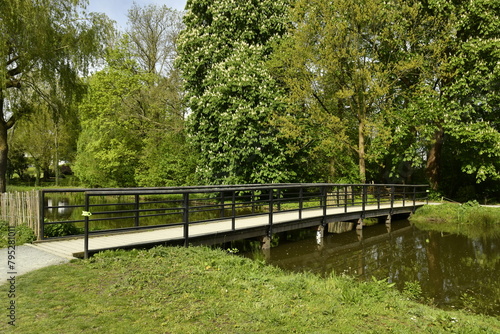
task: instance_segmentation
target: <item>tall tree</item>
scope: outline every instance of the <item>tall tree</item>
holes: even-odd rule
[[[449,168],[446,173],[442,173],[443,165],[458,166],[462,173],[473,175],[477,182],[499,178],[500,136],[499,131],[498,86],[499,78],[498,65],[499,29],[498,16],[500,5],[497,1],[486,0],[469,2],[459,2],[448,0],[434,0],[420,3],[418,13],[411,28],[412,33],[404,42],[408,46],[407,54],[418,60],[418,65],[409,76],[399,78],[398,90],[400,90],[398,104],[392,105],[396,110],[392,134],[396,142],[408,143],[403,151],[398,150],[398,156],[393,155],[395,161],[404,159],[415,165],[424,164],[427,176],[432,188],[438,191],[443,180],[448,180],[448,190],[458,177],[464,180],[464,175],[458,175],[451,172],[456,168]],[[443,154],[447,154],[447,160],[443,160]]]
[[[131,39],[132,53],[142,67],[148,72],[162,75],[166,75],[173,71],[173,62],[176,56],[176,43],[179,33],[182,29],[182,13],[165,6],[150,5],[142,7],[134,3],[128,14],[128,20],[129,27],[127,32]]]
[[[454,72],[454,77],[445,91],[445,98],[449,106],[449,113],[452,117],[444,126],[444,130],[451,140],[453,154],[457,159],[463,172],[473,175],[478,183],[488,180],[500,180],[500,43],[500,2],[496,0],[480,0],[461,3],[456,9],[457,15],[457,21],[455,27],[457,43],[456,49],[449,62],[450,71]]]
[[[110,26],[105,17],[94,14],[86,14],[80,10],[87,2],[82,0],[63,1],[41,0],[0,0],[0,51],[2,62],[0,69],[0,77],[4,78],[0,84],[0,193],[6,190],[6,173],[8,150],[8,141],[7,132],[20,118],[29,113],[40,103],[52,105],[51,96],[58,96],[58,100],[67,104],[77,96],[82,87],[79,77],[92,64],[92,60],[102,51],[103,41]],[[51,108],[55,112],[61,112],[65,108]]]
[[[290,136],[303,137],[302,141],[315,143],[318,151],[330,158],[330,179],[348,176],[351,180],[365,182],[367,160],[373,152],[368,151],[372,141],[385,139],[386,130],[382,127],[386,109],[393,99],[392,92],[396,77],[411,70],[414,65],[409,61],[399,56],[401,50],[394,42],[405,33],[402,25],[398,25],[402,10],[411,16],[412,8],[401,3],[376,0],[336,0],[327,2],[318,0],[298,0],[292,10],[292,23],[289,40],[283,43],[272,64],[290,89],[290,108],[280,119],[283,134]],[[356,164],[358,171],[353,180],[352,173],[344,167]]]
[[[36,168],[36,185],[39,185],[40,178],[43,172],[44,179],[51,175],[55,175],[55,181],[57,186],[59,175],[59,160],[69,160],[73,157],[76,147],[77,128],[78,126],[76,118],[64,119],[62,117],[58,119],[54,119],[54,114],[47,106],[41,105],[36,111],[30,115],[19,120],[11,131],[11,147],[16,147],[28,155],[29,162]],[[54,174],[49,171],[52,169]]]
[[[180,14],[165,7],[149,6],[142,8],[135,5],[129,12],[129,30],[114,47],[108,49],[107,64],[103,70],[94,74],[89,82],[90,89],[80,109],[83,129],[79,141],[75,170],[78,177],[87,185],[112,187],[127,186],[164,186],[183,185],[190,182],[189,178],[193,171],[193,155],[186,142],[185,127],[185,109],[182,103],[181,81],[177,70],[165,64],[172,62],[175,55],[175,42],[180,24]],[[170,45],[167,52],[160,51],[166,44]]]
[[[289,180],[291,174],[286,165],[285,144],[276,137],[277,131],[271,124],[270,119],[274,111],[282,109],[284,105],[281,101],[283,90],[280,85],[270,74],[265,64],[273,50],[272,43],[286,32],[285,19],[289,1],[283,0],[238,1],[224,0],[188,0],[184,20],[185,27],[179,39],[179,55],[177,62],[185,82],[186,98],[187,106],[190,110],[189,125],[190,136],[199,151],[200,159],[197,171],[202,183],[221,183],[225,184],[278,182]]]
[[[141,117],[145,125],[143,145],[138,166],[136,170],[136,180],[139,185],[150,186],[183,185],[190,182],[190,176],[193,172],[194,161],[195,157],[187,142],[185,124],[186,109],[183,103],[182,80],[177,69],[173,66],[177,53],[177,42],[178,36],[183,27],[182,18],[182,13],[164,6],[149,5],[144,7],[134,5],[129,11],[128,35],[130,36],[130,50],[133,57],[138,63],[142,70],[154,75],[155,79],[150,82],[149,89],[142,104],[147,113],[142,113]]]
[[[89,81],[89,90],[80,106],[80,114],[82,131],[78,140],[78,151],[74,167],[75,173],[84,184],[94,187],[112,187],[135,186],[134,172],[138,162],[142,139],[143,118],[139,116],[147,113],[142,106],[147,89],[154,77],[153,75],[139,71],[137,63],[133,61],[128,53],[125,42],[121,48],[111,49],[107,58],[108,66],[104,69],[94,74]],[[148,103],[147,110],[152,108]]]

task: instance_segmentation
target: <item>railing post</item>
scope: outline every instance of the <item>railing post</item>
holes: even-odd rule
[[[139,225],[140,214],[139,211],[139,195],[137,194],[135,194],[135,211],[136,209],[135,216],[135,226],[138,227]]]
[[[380,199],[381,195],[380,186],[376,185],[375,188],[376,186],[376,190],[375,194],[376,192],[377,202],[377,208],[380,209]]]
[[[303,201],[303,186],[300,186],[299,191],[299,220],[302,220]]]
[[[235,207],[235,203],[236,197],[234,189],[232,192],[232,229],[234,232],[235,228],[235,218],[236,212]]]
[[[89,194],[85,193],[85,199],[84,226],[84,259],[88,259],[89,255],[89,211],[90,213],[89,206]]]
[[[367,186],[368,185],[364,184],[362,186],[362,192],[361,196],[362,200],[362,216],[364,219],[365,215],[365,211],[367,198]]]
[[[351,185],[351,205],[354,206],[355,206],[355,194],[354,185]]]
[[[274,190],[272,187],[269,191],[269,225],[268,236],[271,237],[272,235],[273,217],[273,213],[274,209],[273,208],[274,204],[273,197]]]
[[[326,186],[322,186],[322,190],[323,204],[323,218],[324,220],[327,214],[327,188]]]
[[[278,206],[277,209],[279,213],[281,210],[281,189],[277,189],[277,199],[278,203],[277,204]]]
[[[395,189],[394,185],[391,185],[391,214],[393,209],[395,197]]]
[[[184,193],[183,196],[183,210],[184,230],[184,246],[188,248],[189,242],[189,193]]]
[[[44,199],[45,191],[40,189],[39,194],[39,219],[38,240],[43,240],[44,238],[44,228],[45,214],[44,216],[45,210],[44,203],[45,203]]]
[[[224,195],[224,191],[221,191],[220,195],[221,207],[220,212],[220,216],[221,218],[225,217],[225,208]]]
[[[345,213],[347,213],[347,206],[348,196],[347,192],[348,186],[346,185],[344,185],[344,203]]]
[[[251,192],[251,196],[252,210],[252,214],[255,214],[255,190],[252,190]]]
[[[403,207],[405,207],[406,199],[406,186],[404,185],[402,186],[403,190]]]
[[[416,203],[416,189],[417,189],[415,185],[413,188],[413,207],[415,207]]]

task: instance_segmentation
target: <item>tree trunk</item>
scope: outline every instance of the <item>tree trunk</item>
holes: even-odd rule
[[[7,133],[8,127],[5,121],[0,121],[0,193],[6,193],[7,179],[6,174],[7,176],[8,156],[8,140]]]
[[[358,131],[359,129],[358,136],[359,134],[358,141],[358,145],[359,163],[359,167],[360,179],[361,183],[366,183],[366,171],[365,150],[365,137],[364,139],[365,126],[363,121],[360,121],[359,124]]]
[[[442,148],[443,144],[444,131],[441,126],[436,132],[434,136],[434,140],[431,148],[429,152],[426,168],[426,173],[430,183],[430,185],[433,190],[437,190],[439,186],[439,180],[440,164]]]

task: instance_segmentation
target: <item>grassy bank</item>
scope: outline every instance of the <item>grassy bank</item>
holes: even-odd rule
[[[419,228],[425,230],[432,230],[441,232],[465,235],[470,238],[491,237],[500,237],[500,207],[485,207],[480,205],[475,201],[462,204],[452,203],[445,203],[438,205],[427,205],[419,209],[410,217],[410,221]]]
[[[500,333],[500,319],[457,312],[446,312],[415,303],[397,292],[384,281],[360,283],[346,277],[334,276],[325,279],[309,274],[291,274],[255,261],[229,254],[221,250],[197,247],[185,248],[159,247],[148,251],[127,251],[105,252],[87,260],[79,260],[68,264],[44,268],[19,277],[16,283],[16,329],[9,327],[5,315],[0,326],[0,332],[33,333],[239,333],[437,333],[445,332],[464,333]]]

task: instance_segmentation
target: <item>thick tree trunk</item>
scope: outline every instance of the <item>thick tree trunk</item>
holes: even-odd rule
[[[5,119],[4,100],[3,93],[0,89],[0,193],[6,192],[7,182],[8,153],[8,131],[15,123],[16,119],[13,115],[6,122]]]
[[[440,165],[441,155],[444,135],[444,131],[441,126],[436,132],[434,136],[434,140],[431,148],[429,152],[428,157],[426,168],[426,173],[429,180],[430,185],[433,190],[437,190],[439,186],[439,181]]]
[[[360,178],[361,183],[366,183],[366,171],[365,150],[365,137],[364,139],[365,126],[363,121],[360,121],[358,131],[359,129],[358,136],[359,134],[358,143],[359,164],[359,168]]]
[[[6,123],[4,121],[0,121],[0,193],[6,192],[7,181],[6,174],[7,176],[8,154],[8,141],[7,132],[8,128]]]

